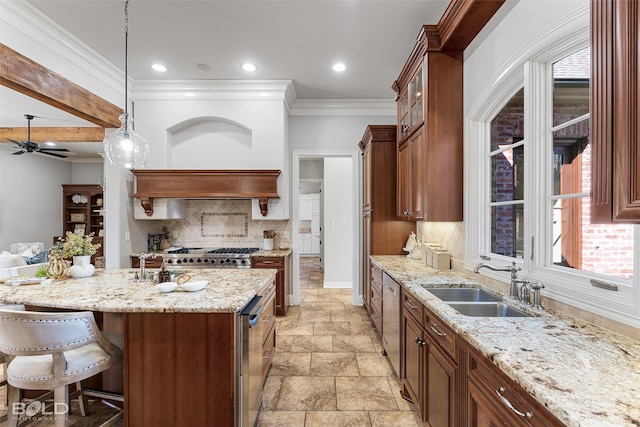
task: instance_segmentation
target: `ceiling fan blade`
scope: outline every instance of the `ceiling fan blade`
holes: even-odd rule
[[[51,153],[44,151],[38,151],[43,154],[44,154],[61,158],[67,158],[68,156],[63,155],[59,154]]]
[[[20,155],[26,152],[24,151],[26,150],[20,150],[22,151],[17,151],[11,154],[14,155]]]
[[[40,151],[61,151],[68,152],[71,151],[65,148],[40,148]]]
[[[6,140],[11,142],[21,147],[23,146],[23,143],[21,141],[17,141],[13,139],[6,138]]]

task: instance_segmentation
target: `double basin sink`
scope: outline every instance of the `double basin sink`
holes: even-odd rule
[[[473,288],[424,288],[435,296],[443,301],[462,314],[467,316],[478,317],[531,317],[530,315],[507,305],[503,303],[501,298],[497,297],[492,294],[481,289]]]

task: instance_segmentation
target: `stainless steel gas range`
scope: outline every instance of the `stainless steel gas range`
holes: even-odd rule
[[[256,247],[246,248],[204,248],[182,247],[173,247],[165,251],[162,255],[165,264],[169,269],[184,268],[251,268],[251,254],[260,249]]]

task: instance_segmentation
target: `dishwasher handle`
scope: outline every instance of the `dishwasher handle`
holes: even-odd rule
[[[256,312],[251,314],[248,316],[249,328],[253,328],[254,327],[258,324],[260,317],[261,314],[264,308],[265,307],[261,305]]]
[[[397,290],[390,286],[389,284],[385,283],[384,285],[390,290],[394,297],[397,296]]]

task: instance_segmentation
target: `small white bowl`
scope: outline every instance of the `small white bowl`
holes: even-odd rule
[[[206,287],[208,283],[208,281],[204,280],[206,281],[190,281],[180,285],[180,288],[187,291],[192,292],[198,291]]]
[[[155,286],[160,292],[165,293],[174,291],[177,287],[177,283],[173,282],[166,282],[155,285]]]

